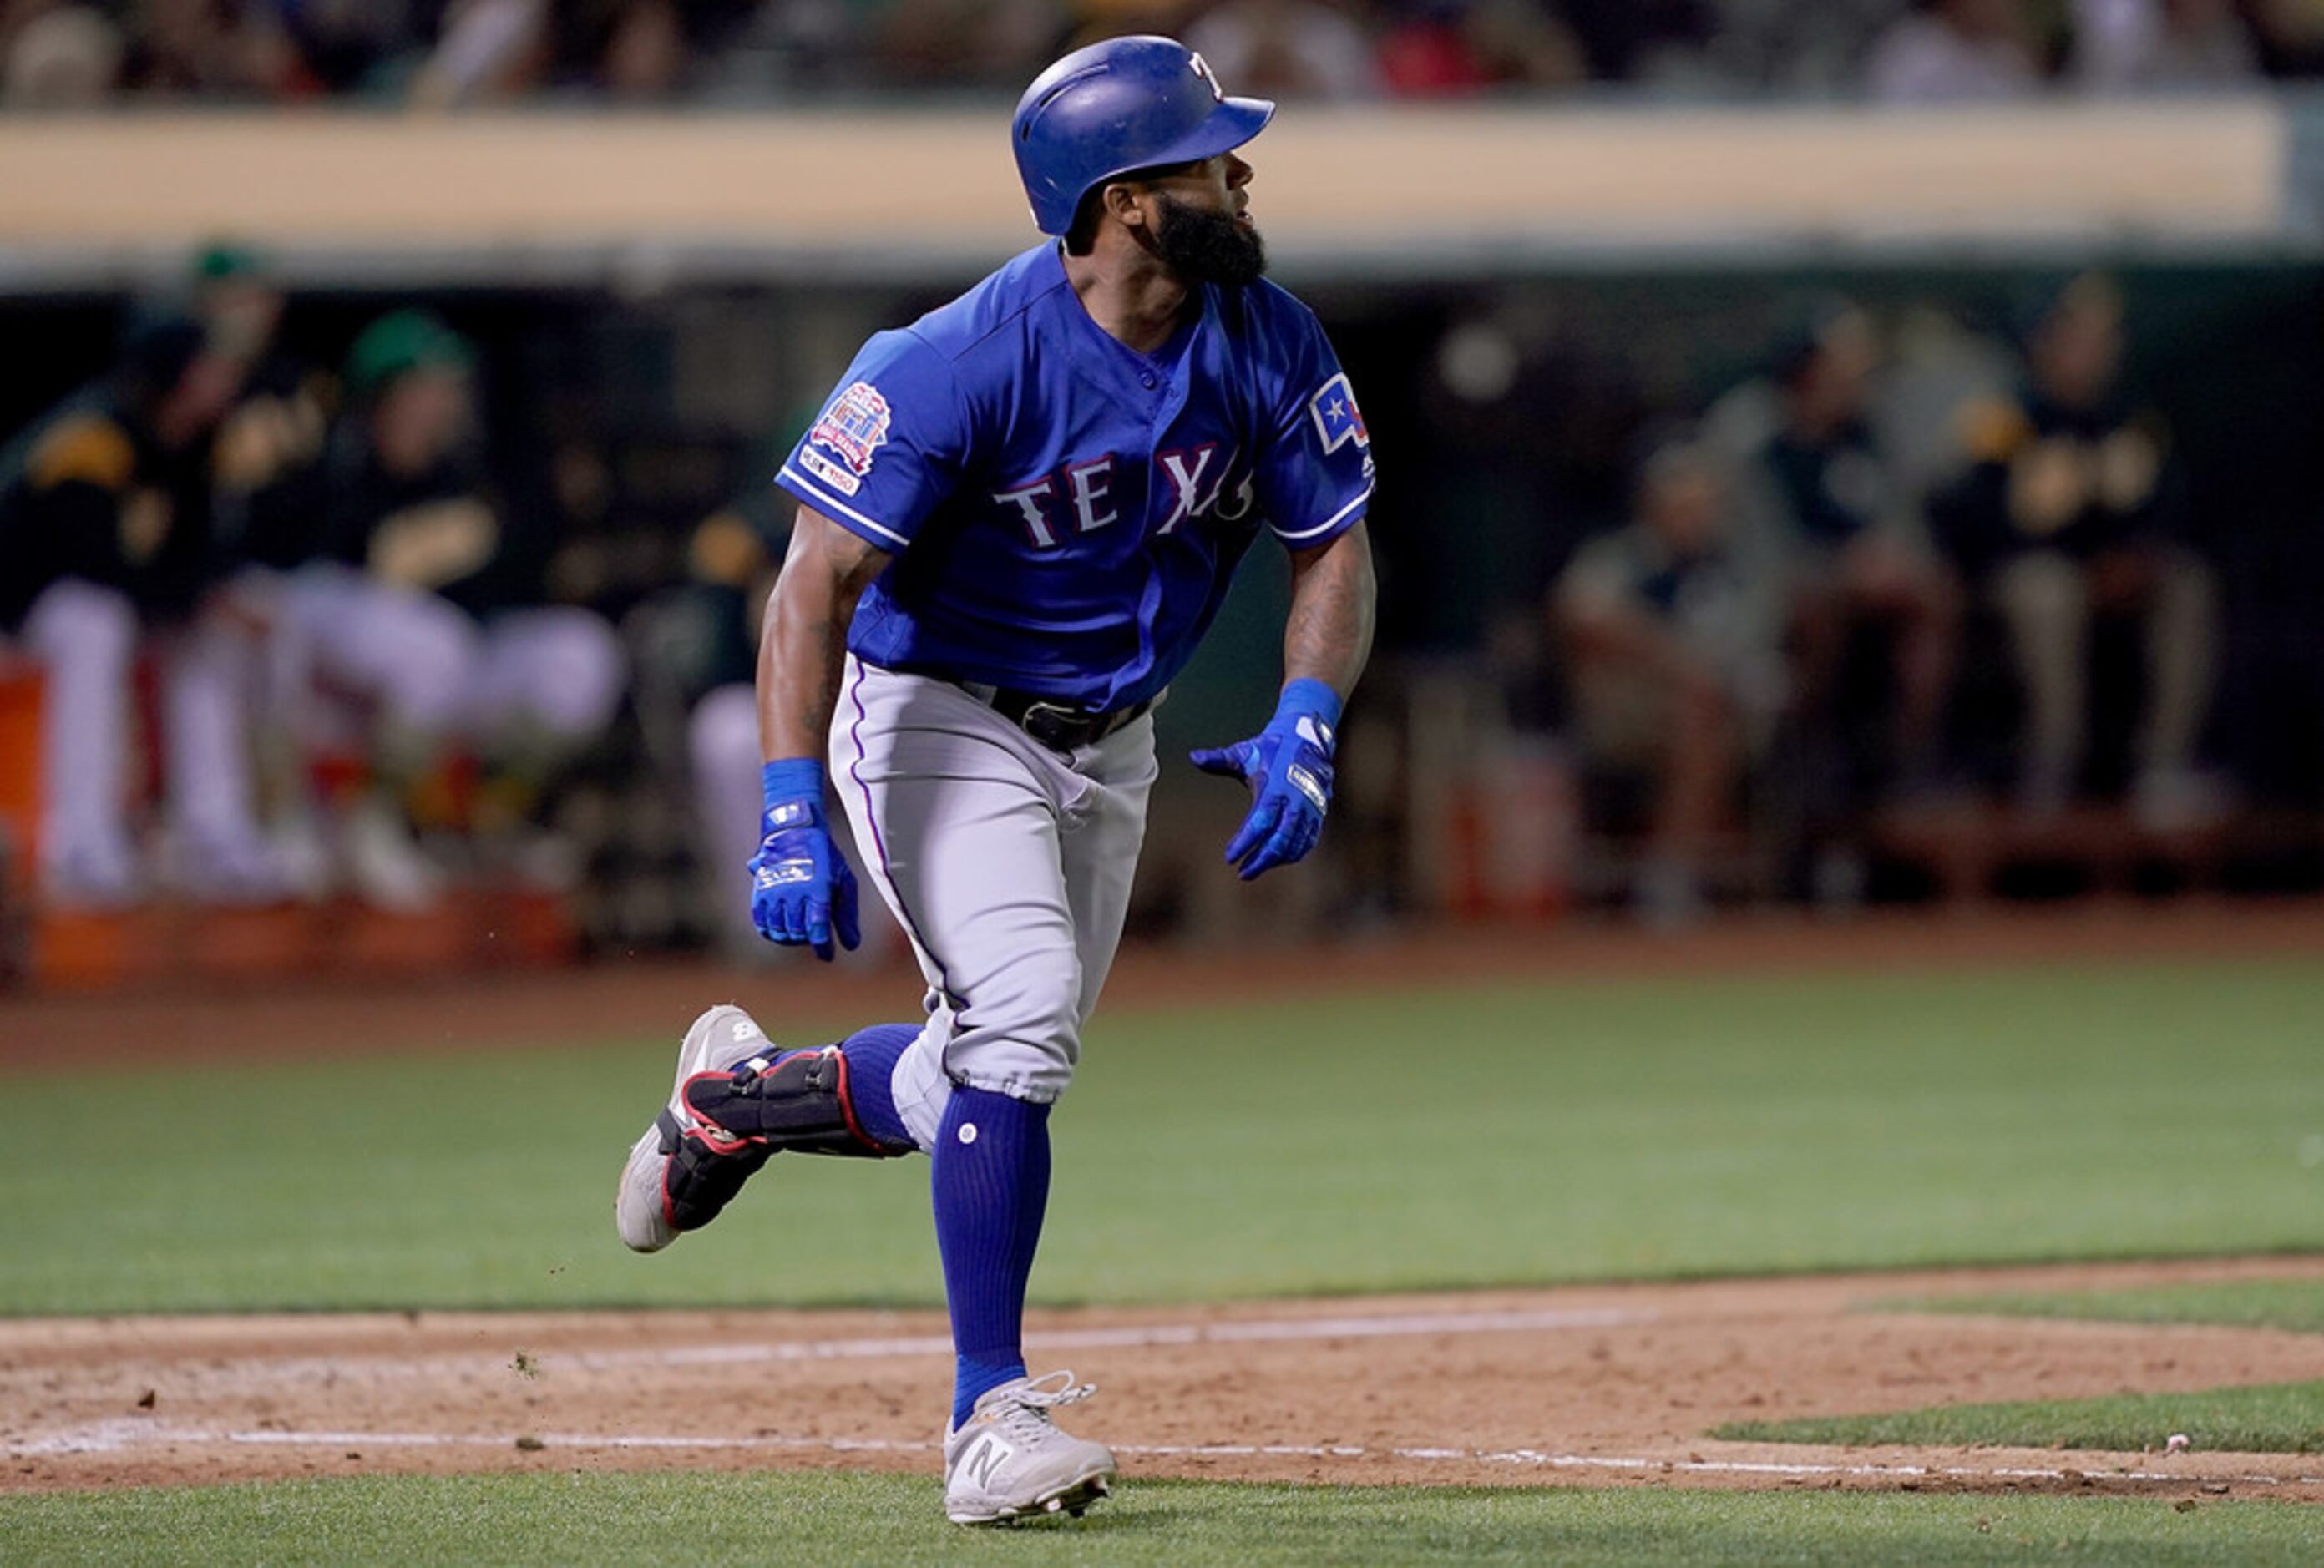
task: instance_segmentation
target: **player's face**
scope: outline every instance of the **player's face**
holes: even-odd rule
[[[1870,377],[1877,364],[1877,345],[1868,318],[1851,311],[1832,323],[1819,344],[1819,351],[1805,390],[1811,401],[1822,411],[1834,418],[1853,418],[1861,412],[1867,397]]]
[[[1718,480],[1707,466],[1687,463],[1648,479],[1641,498],[1641,517],[1680,559],[1692,559],[1708,553],[1718,543],[1723,500]]]
[[[445,367],[426,367],[401,374],[382,397],[374,415],[374,439],[382,462],[392,472],[408,475],[422,472],[449,451],[462,430],[468,407],[468,384],[463,373]]]
[[[247,361],[256,359],[272,340],[283,307],[283,298],[278,291],[259,282],[227,281],[214,284],[205,294],[201,311],[209,331],[211,346],[220,353]]]
[[[2122,327],[2118,311],[2105,302],[2085,304],[2077,302],[2061,307],[2044,326],[2034,345],[2034,368],[2045,392],[2068,406],[2083,406],[2097,401],[2111,388],[2118,371],[2123,351]]]
[[[1253,172],[1249,163],[1231,152],[1200,161],[1152,181],[1152,230],[1156,253],[1183,279],[1239,288],[1256,281],[1266,270],[1264,244],[1250,212],[1248,188]]]

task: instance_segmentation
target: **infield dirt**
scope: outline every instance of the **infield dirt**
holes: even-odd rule
[[[2272,1331],[1859,1312],[1872,1300],[1957,1291],[2066,1289],[2251,1277],[2324,1278],[2324,1259],[2282,1259],[1951,1271],[1033,1314],[1028,1348],[1038,1370],[1066,1364],[1103,1388],[1074,1425],[1120,1449],[1126,1475],[1360,1482],[2112,1490],[2169,1497],[2218,1492],[2324,1502],[2324,1457],[2164,1452],[2162,1430],[2144,1453],[1819,1448],[1712,1442],[1702,1434],[1720,1422],[2324,1378],[2324,1337]],[[864,1468],[934,1474],[950,1356],[940,1314],[727,1312],[23,1319],[0,1324],[0,1490],[188,1483],[356,1473],[680,1468]]]

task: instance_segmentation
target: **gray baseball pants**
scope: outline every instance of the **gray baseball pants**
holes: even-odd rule
[[[1067,1087],[1079,1057],[1081,1029],[1093,1009],[1116,953],[1144,831],[1147,798],[1157,772],[1150,714],[1070,754],[1048,750],[961,687],[934,678],[890,671],[849,657],[831,734],[830,771],[865,858],[865,871],[908,936],[927,982],[927,1022],[893,1077],[896,1105],[917,1143],[930,1148],[954,1083],[1039,1102],[1054,1102]]]

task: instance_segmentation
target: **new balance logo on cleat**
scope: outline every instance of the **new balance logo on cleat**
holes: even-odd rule
[[[960,1467],[964,1476],[977,1485],[990,1490],[1001,1465],[1014,1455],[1015,1450],[988,1433],[980,1435],[963,1457]]]

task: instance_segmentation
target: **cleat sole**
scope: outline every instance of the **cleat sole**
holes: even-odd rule
[[[1074,1518],[1083,1517],[1093,1504],[1111,1496],[1111,1478],[1099,1475],[1076,1481],[1048,1497],[1038,1499],[1019,1507],[988,1514],[946,1513],[949,1521],[959,1526],[983,1526],[1011,1524],[1062,1512]]]

